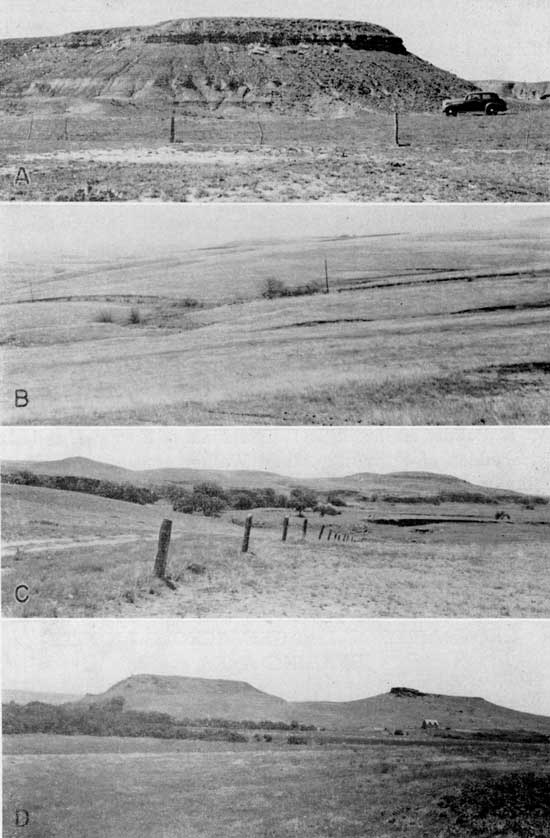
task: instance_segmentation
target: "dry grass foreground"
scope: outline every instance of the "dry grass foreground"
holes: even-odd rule
[[[158,833],[167,838],[219,838],[288,838],[298,835],[308,838],[362,838],[366,835],[384,838],[418,835],[431,838],[546,838],[547,808],[536,790],[548,788],[547,746],[473,742],[445,743],[430,741],[339,743],[296,746],[271,743],[228,744],[71,736],[30,735],[4,737],[4,835],[13,838],[21,831],[14,827],[14,809],[27,809],[31,819],[24,833],[30,838],[71,838],[76,834],[92,838],[145,838]],[[507,807],[498,806],[501,789],[506,789]],[[475,800],[486,800],[487,806],[475,806]]]
[[[374,110],[359,117],[263,117],[259,136],[257,116],[181,116],[176,144],[168,145],[170,111],[120,114],[120,109],[94,101],[73,105],[56,115],[50,103],[40,104],[33,118],[33,137],[27,141],[31,114],[0,113],[0,196],[1,200],[122,201],[344,201],[546,202],[550,198],[549,158],[550,109],[546,103],[535,105],[512,104],[507,115],[496,117],[468,115],[455,119],[432,113],[402,114],[400,124],[400,146],[395,146],[393,115]],[[31,184],[16,178],[20,167],[24,165]],[[62,138],[67,119],[70,133],[68,140]]]
[[[0,308],[4,337],[3,355],[2,420],[8,424],[540,424],[550,423],[549,347],[549,249],[542,222],[492,233],[418,236],[406,234],[384,237],[233,245],[159,259],[97,263],[12,264],[2,284],[4,304]],[[266,299],[262,296],[270,279],[293,291],[324,282],[322,255],[328,256],[331,292]],[[14,390],[25,387],[31,400],[24,410],[14,407]]]
[[[526,510],[510,503],[498,507],[474,504],[407,505],[371,504],[364,509],[345,508],[341,516],[328,519],[310,512],[307,540],[302,539],[302,519],[292,515],[287,542],[281,543],[283,510],[253,510],[254,522],[248,554],[241,553],[245,512],[226,511],[220,519],[174,513],[163,503],[148,507],[65,491],[3,484],[3,607],[5,616],[50,617],[417,617],[549,617],[550,587],[546,570],[548,551],[548,505]],[[175,592],[151,576],[160,521],[166,515],[174,520],[168,572],[177,584]],[[448,517],[451,521],[409,525],[369,524],[365,533],[365,519],[382,515],[407,514]],[[323,523],[337,533],[352,533],[356,541],[336,541],[317,538]],[[23,583],[29,585],[29,601],[21,606],[14,601],[15,586]],[[495,509],[509,512],[512,522],[495,522]]]

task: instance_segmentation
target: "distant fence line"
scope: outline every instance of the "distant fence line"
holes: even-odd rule
[[[502,149],[502,135],[498,130],[493,144],[487,136],[470,127],[479,123],[472,114],[465,115],[458,120],[450,120],[438,111],[424,113],[402,110],[350,114],[349,123],[343,133],[340,122],[318,119],[323,129],[315,129],[316,119],[304,120],[291,115],[264,109],[250,109],[237,116],[227,115],[221,120],[215,110],[186,111],[184,105],[178,104],[155,112],[117,109],[118,115],[99,112],[88,116],[62,113],[45,115],[30,111],[23,115],[12,116],[13,121],[7,130],[12,142],[19,142],[24,147],[42,141],[56,141],[65,146],[79,141],[104,142],[122,141],[187,144],[196,148],[218,146],[242,148],[268,146],[297,151],[329,146],[336,150],[350,144],[367,149],[383,145],[402,147],[446,144],[450,141],[491,150]],[[546,132],[545,110],[529,105],[492,118],[491,124],[509,126],[514,138],[508,138],[519,151],[537,147],[544,152]],[[426,131],[426,123],[430,119],[433,130]]]
[[[325,535],[327,542],[332,539],[336,542],[346,543],[353,542],[360,540],[355,533],[344,531],[338,531],[326,524],[322,524],[319,529],[317,536],[317,540],[321,540]],[[249,548],[251,531],[253,526],[253,517],[250,513],[247,517],[244,524],[244,531],[241,552],[246,553]],[[287,542],[290,526],[290,520],[289,516],[284,516],[282,524],[281,542]],[[303,516],[301,526],[301,541],[303,542],[307,540],[308,535],[311,531],[308,518]]]

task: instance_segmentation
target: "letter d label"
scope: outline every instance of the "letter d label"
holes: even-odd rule
[[[24,809],[17,809],[15,812],[15,825],[18,827],[23,827],[29,824],[30,817],[28,811]]]

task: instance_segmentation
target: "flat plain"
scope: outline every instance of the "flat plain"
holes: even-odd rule
[[[546,101],[535,104],[511,102],[508,113],[497,117],[466,115],[451,120],[440,113],[401,113],[399,146],[395,142],[394,115],[373,109],[356,116],[316,116],[192,114],[178,117],[176,142],[169,145],[170,108],[151,112],[98,101],[68,102],[47,99],[34,103],[24,100],[11,112],[6,106],[0,116],[0,199],[23,201],[252,201],[271,202],[336,201],[547,202],[550,197],[550,109]],[[25,167],[30,183],[16,177],[21,166]]]
[[[419,834],[428,838],[489,838],[499,833],[504,838],[545,838],[544,796],[535,797],[548,783],[548,745],[470,741],[448,741],[427,737],[398,742],[394,737],[345,743],[345,736],[293,746],[279,742],[231,744],[69,736],[28,735],[4,737],[4,836],[12,838],[22,831],[13,825],[15,808],[26,809],[31,816],[25,834],[32,838],[69,838],[77,834],[92,838],[145,838],[158,833],[165,838],[214,838],[218,836],[272,838],[375,835],[380,838]],[[537,801],[537,811],[529,811],[529,800]],[[479,794],[487,802],[482,811]]]
[[[81,493],[31,486],[4,484],[2,510],[3,558],[3,613],[16,617],[549,617],[550,588],[546,571],[550,521],[550,505],[505,501],[489,503],[475,501],[443,502],[431,495],[438,477],[431,481],[421,478],[412,484],[426,483],[428,495],[406,502],[383,500],[359,499],[360,493],[333,517],[307,510],[308,530],[303,538],[303,518],[289,509],[226,510],[217,517],[174,512],[165,500],[146,506]],[[152,576],[159,526],[165,516],[174,522],[167,570],[176,590]],[[246,515],[253,514],[253,525],[248,553],[240,552]],[[17,584],[29,585],[29,602],[16,604],[14,594]],[[290,516],[287,540],[282,542],[283,517]]]
[[[225,246],[182,251],[148,259],[10,259],[2,281],[3,301],[0,309],[3,337],[2,420],[9,424],[547,424],[550,420],[549,354],[550,252],[546,217],[505,225],[501,230],[414,234],[395,231],[395,235],[233,243]],[[23,410],[14,406],[14,390],[26,388],[30,402]],[[330,294],[326,292],[323,260],[327,260]]]

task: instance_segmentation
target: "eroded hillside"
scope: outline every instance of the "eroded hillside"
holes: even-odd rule
[[[112,100],[117,103],[153,106],[175,102],[211,110],[259,107],[277,112],[304,111],[315,113],[349,112],[362,107],[389,109],[399,106],[412,110],[436,109],[444,97],[474,89],[474,85],[428,63],[408,52],[401,38],[382,27],[366,22],[251,18],[200,18],[169,21],[155,26],[80,32],[57,37],[0,41],[0,94],[4,99],[65,97]]]

